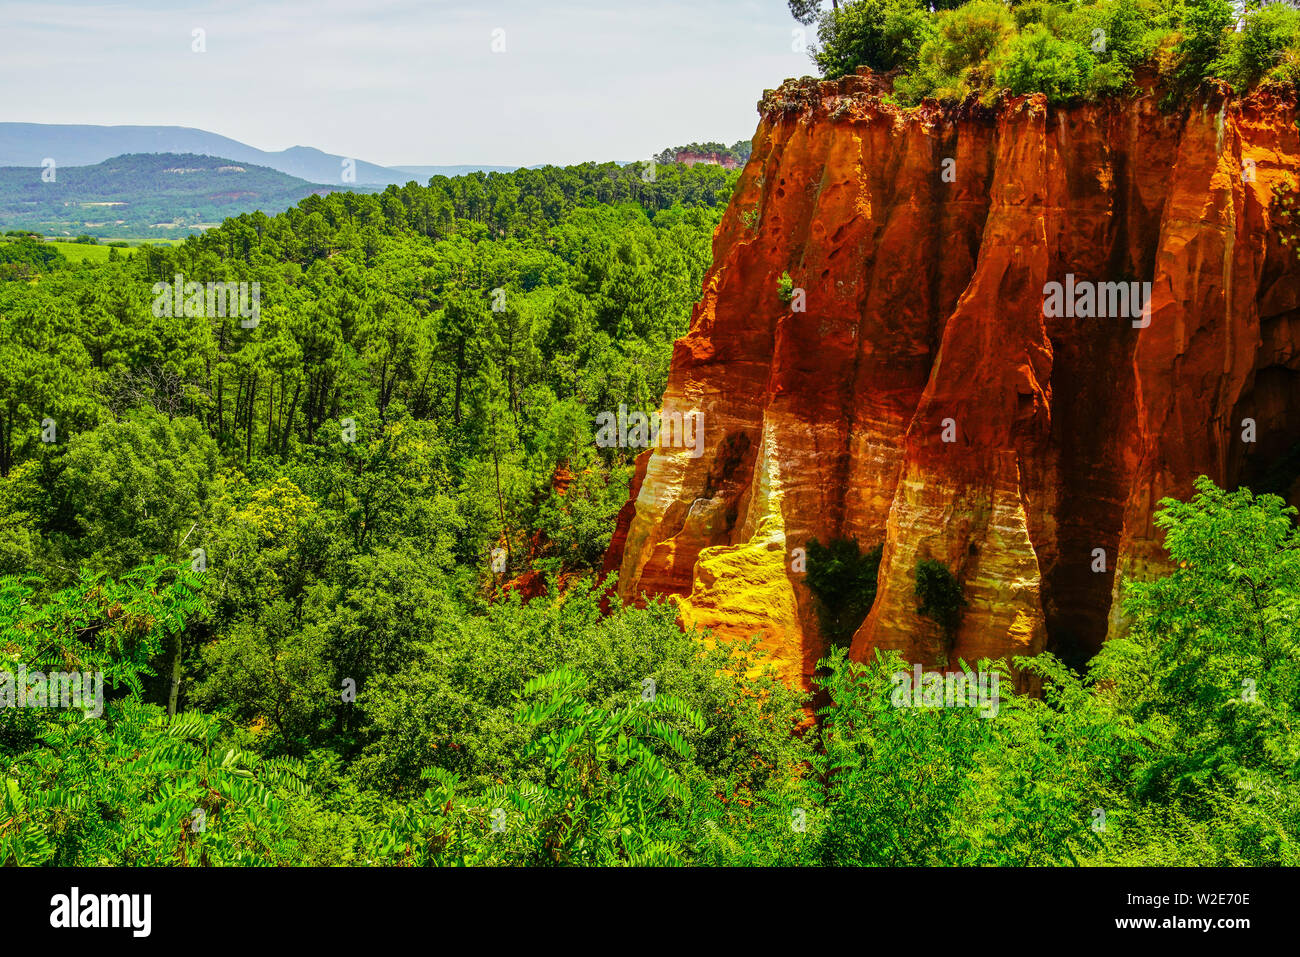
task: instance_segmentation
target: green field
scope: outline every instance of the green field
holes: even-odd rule
[[[73,262],[91,261],[96,263],[107,261],[111,247],[104,245],[95,245],[66,242],[51,242],[68,261]],[[119,248],[118,255],[129,254],[130,250]]]
[[[67,261],[74,263],[88,261],[96,263],[107,262],[111,248],[117,248],[119,256],[129,256],[133,249],[142,245],[171,246],[177,245],[184,241],[177,239],[127,239],[122,241],[128,243],[128,247],[112,247],[104,243],[97,244],[75,243],[65,239],[46,236],[42,240],[47,244],[54,246]],[[0,245],[13,241],[13,237],[0,237]]]

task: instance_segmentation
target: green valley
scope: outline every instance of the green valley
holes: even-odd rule
[[[135,154],[116,157],[91,166],[39,168],[0,167],[0,230],[25,229],[49,235],[72,237],[83,234],[102,238],[175,239],[216,225],[227,217],[255,210],[276,213],[309,195],[338,190],[372,191],[376,188],[313,184],[266,167],[195,154]]]

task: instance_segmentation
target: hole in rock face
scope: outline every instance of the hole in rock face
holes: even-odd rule
[[[711,500],[722,505],[719,524],[709,526],[712,545],[727,542],[739,519],[757,455],[758,445],[747,432],[737,431],[727,434],[719,444],[709,466],[697,503]]]
[[[1084,641],[1078,633],[1065,626],[1060,626],[1052,636],[1052,653],[1069,667],[1078,672],[1085,671],[1092,656],[1095,652],[1090,642]]]
[[[1257,371],[1252,389],[1243,394],[1235,407],[1229,424],[1226,486],[1230,488],[1246,487],[1256,494],[1277,494],[1295,505],[1300,497],[1300,371],[1274,365]],[[1254,441],[1246,441],[1252,420]]]

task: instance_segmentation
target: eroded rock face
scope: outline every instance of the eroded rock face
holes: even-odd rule
[[[690,166],[701,163],[720,165],[728,169],[736,169],[739,165],[736,159],[729,155],[722,155],[715,152],[704,153],[691,151],[680,150],[675,153],[674,163]]]
[[[763,97],[753,153],[714,240],[714,259],[687,335],[676,343],[663,410],[702,416],[705,454],[663,447],[648,456],[607,558],[625,602],[646,593],[678,595],[683,622],[729,637],[759,636],[791,679],[807,680],[825,648],[795,551],[812,538],[856,537],[863,549],[884,543],[876,603],[850,645],[855,660],[887,647],[927,666],[1051,650],[1089,655],[1124,625],[1117,600],[1122,581],[1164,567],[1152,517],[1161,496],[1186,496],[1200,473],[1230,487],[1253,480],[1300,438],[1300,270],[1273,195],[1277,185],[1296,186],[1300,157],[1294,95],[1263,92],[1239,101],[1211,88],[1190,111],[1162,114],[1157,96],[1049,110],[1040,96],[1004,99],[994,108],[925,106],[909,113],[881,101],[877,77],[791,82]],[[1148,310],[1104,318],[1044,316],[1044,288],[1071,275],[1076,283],[1150,283]],[[914,569],[921,559],[939,560],[957,576],[968,604],[951,636],[916,611]],[[796,288],[789,303],[777,291],[786,271]],[[1257,442],[1242,442],[1245,418],[1256,420]]]

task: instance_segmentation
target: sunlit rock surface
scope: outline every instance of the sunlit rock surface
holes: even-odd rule
[[[859,75],[834,82],[794,81],[764,95],[753,153],[714,240],[714,259],[687,335],[676,344],[663,410],[702,415],[705,454],[665,447],[644,456],[607,559],[625,602],[647,593],[677,595],[683,622],[729,637],[758,635],[789,679],[807,681],[825,648],[795,552],[811,538],[856,537],[863,548],[884,543],[876,605],[851,642],[854,659],[888,647],[928,666],[1050,650],[1086,656],[1124,625],[1117,600],[1123,579],[1160,571],[1163,556],[1151,518],[1161,496],[1185,496],[1200,473],[1228,486],[1254,481],[1300,438],[1300,270],[1274,198],[1275,185],[1296,186],[1299,149],[1294,95],[1260,93],[1240,101],[1209,85],[1191,110],[1162,114],[1157,93],[1130,100],[1048,109],[1041,96],[1005,98],[995,106],[902,110],[880,100],[878,79]],[[1069,275],[1084,283],[1151,283],[1147,315],[1084,318],[1044,317],[1044,287]],[[929,557],[955,573],[968,603],[955,635],[916,613],[914,569]],[[790,275],[797,297],[788,303],[777,292],[782,273]],[[1243,442],[1243,418],[1256,420],[1256,443]]]

